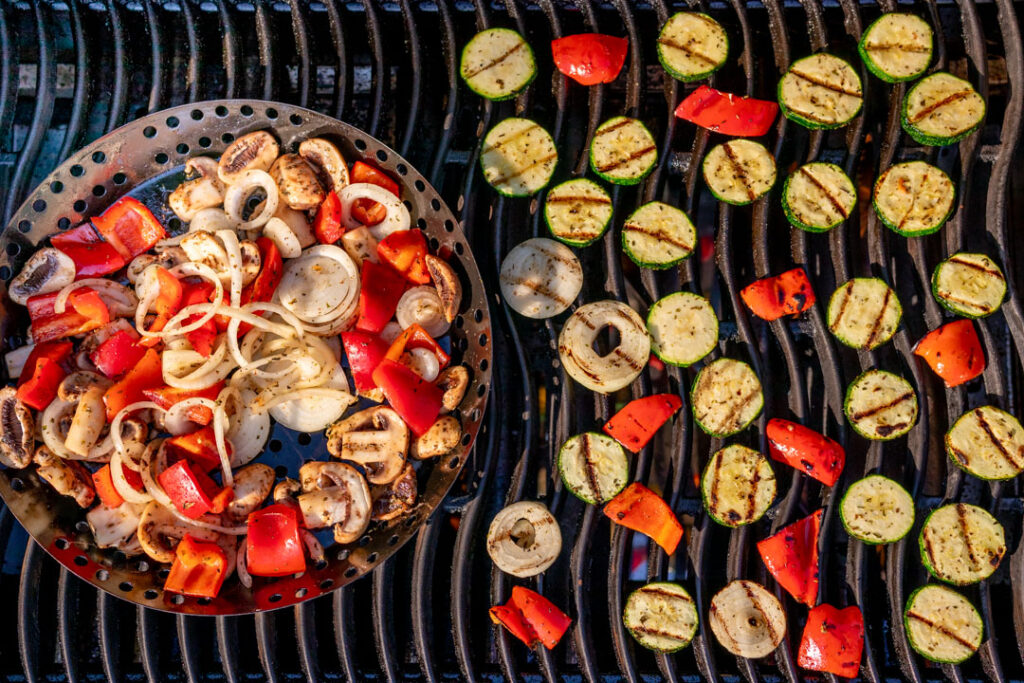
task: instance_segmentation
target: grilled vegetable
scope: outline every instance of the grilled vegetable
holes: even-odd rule
[[[871,350],[888,341],[896,331],[902,316],[902,308],[895,292],[882,280],[875,278],[855,278],[840,286],[830,298],[827,314],[829,328],[839,341],[854,348]]]
[[[974,505],[959,503],[938,507],[927,517],[919,535],[919,547],[923,564],[929,572],[939,580],[956,585],[969,585],[988,578],[998,567],[1007,550],[1003,527],[992,515],[982,508]]]
[[[704,504],[710,516],[719,524],[735,528],[755,522],[768,510],[776,495],[776,479],[768,459],[756,451],[741,445],[733,444],[716,452],[709,461],[702,475],[701,488]]]
[[[530,647],[539,642],[547,649],[554,649],[573,621],[542,595],[521,586],[513,586],[510,598],[506,604],[490,608],[490,617],[494,623],[503,625],[514,635]]]
[[[502,262],[500,277],[501,292],[507,303],[517,312],[527,317],[539,319],[552,317],[565,311],[575,299],[583,285],[583,273],[578,259],[570,249],[552,240],[544,238],[532,238],[521,243],[512,249]]]
[[[543,572],[553,564],[561,551],[562,539],[558,522],[541,502],[521,501],[503,508],[492,520],[487,537],[487,549],[492,560],[501,571],[522,578],[534,576]]]
[[[553,40],[551,46],[553,60],[559,71],[582,85],[587,86],[613,82],[621,70],[626,58],[629,44],[627,39],[619,37],[595,33],[587,33],[567,36]]]
[[[655,434],[682,406],[682,399],[674,394],[659,394],[633,400],[627,404],[604,424],[603,431],[615,439],[626,448],[635,453],[640,452]]]
[[[840,503],[840,516],[847,533],[869,545],[894,543],[904,537],[912,528],[915,518],[914,500],[905,489],[892,479],[879,475],[870,475],[850,485]]]
[[[824,53],[818,53],[793,62],[778,84],[778,100],[784,115],[791,120],[810,129],[831,129],[844,126],[858,114],[862,106],[862,88],[859,76],[850,64],[835,56]]]
[[[771,654],[781,643],[785,636],[787,625],[785,613],[778,599],[760,584],[745,580],[736,580],[728,584],[712,598],[709,613],[709,623],[714,634],[725,649],[736,656],[748,658],[760,658]]]
[[[552,235],[557,239],[571,246],[583,247],[593,243],[604,234],[612,217],[613,209],[611,200],[607,192],[595,182],[584,178],[577,178],[560,184],[550,190],[545,200],[544,211],[545,221]]]
[[[612,393],[629,385],[640,373],[650,357],[650,339],[644,323],[632,308],[621,302],[608,300],[590,303],[580,307],[568,318],[559,335],[559,357],[567,373],[584,387],[600,393]],[[620,336],[618,346],[602,354],[593,348],[603,328],[614,327]]]
[[[741,290],[740,295],[746,305],[757,316],[768,321],[774,321],[788,315],[797,315],[811,308],[817,302],[809,279],[803,268],[796,268],[774,276],[759,279]]]
[[[933,662],[958,664],[970,658],[981,645],[983,634],[983,624],[980,614],[966,598],[946,586],[931,584],[915,590],[908,599],[904,615],[904,625],[911,648]]]
[[[677,105],[674,116],[709,130],[731,136],[744,137],[758,137],[766,134],[770,129],[778,113],[779,108],[777,102],[744,97],[721,91],[702,85]]]
[[[588,432],[570,438],[560,449],[558,459],[558,467],[564,484],[575,496],[590,504],[601,505],[611,500],[626,486],[629,474],[629,464],[625,452],[615,440],[602,434]]]
[[[848,387],[844,403],[844,412],[854,430],[866,438],[874,440],[892,440],[907,433],[917,420],[918,406],[916,394],[908,381],[890,372],[873,369],[860,374]]]
[[[729,140],[712,148],[705,157],[702,164],[703,177],[710,191],[721,201],[735,205],[743,205],[751,203],[767,193],[776,181],[776,168],[774,158],[762,144],[746,139]]]
[[[955,190],[952,182],[942,170],[923,161],[911,161],[892,165],[876,181],[873,194],[873,206],[880,220],[896,233],[908,237],[912,237],[930,234],[939,230],[953,212]]]
[[[810,610],[801,639],[798,654],[798,665],[803,669],[826,672],[850,678],[855,677],[859,671],[864,641],[864,623],[862,611],[854,605],[841,610],[827,604],[821,604]]]
[[[628,597],[623,614],[623,623],[639,644],[655,652],[670,653],[681,649],[690,643],[696,632],[699,618],[694,601],[686,590],[677,584],[666,582],[652,582],[632,592]]]
[[[503,28],[491,28],[476,34],[466,45],[461,54],[460,74],[470,89],[487,99],[496,100],[510,99],[523,90],[533,81],[537,72],[534,54],[524,37],[515,31]]]
[[[746,363],[728,358],[721,358],[702,368],[695,379],[691,393],[691,401],[694,417],[701,429],[710,435],[723,438],[737,433],[745,428],[760,414],[764,402],[760,380]]]
[[[718,320],[710,302],[702,296],[688,292],[676,292],[660,299],[651,306],[648,314],[647,325],[651,340],[651,350],[664,362],[679,366],[688,366],[699,361],[714,349],[718,342]]]
[[[841,445],[831,439],[800,424],[777,418],[773,418],[767,423],[766,432],[771,458],[783,462],[821,482],[827,486],[834,486],[838,479],[845,465],[845,452]]]
[[[638,266],[659,269],[668,268],[688,258],[692,253],[697,241],[696,230],[689,218],[682,210],[661,202],[653,201],[643,205],[633,212],[624,222],[622,230],[622,241],[625,252]]]
[[[480,162],[485,178],[490,185],[501,194],[512,197],[522,197],[532,195],[548,184],[556,166],[558,154],[553,140],[548,132],[534,121],[523,118],[509,117],[496,124],[485,136]]]
[[[858,51],[868,70],[883,81],[893,83],[913,80],[925,72],[931,60],[933,45],[933,32],[929,24],[917,15],[905,13],[886,13],[874,21],[863,34],[858,44]]]
[[[851,180],[838,165],[822,162],[814,162],[803,165],[787,178],[782,191],[782,205],[787,218],[792,225],[808,232],[825,232],[839,225],[849,217],[856,204],[856,190]]]
[[[1024,430],[1016,417],[993,406],[983,406],[967,412],[956,421],[946,435],[945,442],[947,453],[957,465],[969,473],[981,479],[990,480],[1011,479],[1024,470]]]
[[[920,144],[937,146],[950,145],[968,136],[982,124],[986,111],[986,102],[969,82],[945,72],[936,72],[917,82],[906,94],[901,111],[901,123],[908,135]]]
[[[645,535],[658,544],[669,556],[675,552],[683,536],[683,527],[667,503],[654,492],[639,482],[633,482],[604,506],[604,514],[615,523]]]
[[[981,375],[986,365],[985,356],[973,322],[969,320],[957,320],[946,324],[930,332],[918,342],[914,349],[914,354],[923,358],[935,373],[943,379],[947,387],[958,386]]]
[[[663,26],[658,36],[657,45],[658,58],[666,72],[675,79],[686,82],[699,80],[705,78],[722,67],[728,56],[729,46],[728,37],[724,28],[715,20],[706,14],[695,12],[678,12],[670,17]]]
[[[595,173],[608,182],[620,185],[635,185],[642,181],[653,169],[657,161],[658,153],[653,137],[644,124],[637,119],[620,116],[605,121],[596,130],[590,148],[590,166]]]
[[[799,602],[811,607],[817,603],[819,582],[819,564],[818,539],[823,511],[819,509],[813,514],[783,528],[773,535],[757,543],[757,549],[766,567],[779,584]]]
[[[935,269],[932,279],[932,292],[940,304],[954,313],[972,318],[986,317],[999,309],[1006,294],[1006,280],[1000,268],[991,258],[984,254],[960,252],[941,262]]]

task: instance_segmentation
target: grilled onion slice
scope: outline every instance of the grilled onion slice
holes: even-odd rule
[[[534,238],[525,241],[512,249],[503,261],[500,276],[501,292],[506,301],[515,311],[524,316],[537,319],[549,318],[563,312],[570,306],[582,287],[583,279],[582,269],[576,256],[569,248],[553,240],[542,238]]]
[[[523,579],[543,572],[553,564],[561,551],[562,539],[559,526],[556,520],[542,503],[531,501],[521,501],[506,507],[497,514],[490,525],[487,538],[487,549],[492,560],[501,571]]]
[[[575,311],[566,322],[559,336],[559,354],[562,363],[569,375],[583,386],[600,393],[610,393],[626,387],[640,374],[650,355],[650,341],[645,324],[635,311],[622,302],[605,300],[584,305]],[[617,329],[620,339],[618,346],[602,357],[594,350],[593,345],[602,330],[609,326]]]
[[[724,648],[736,656],[748,658],[761,658],[770,654],[781,644],[786,632],[786,617],[779,600],[761,585],[748,580],[737,580],[730,583],[712,598],[709,614],[710,628]]]

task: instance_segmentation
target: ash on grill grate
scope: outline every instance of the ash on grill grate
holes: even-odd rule
[[[698,182],[699,163],[712,138],[670,115],[689,87],[663,79],[651,36],[682,3],[568,0],[494,3],[477,0],[291,2],[69,1],[0,3],[0,203],[7,218],[36,183],[73,150],[140,114],[189,101],[219,97],[263,97],[306,105],[364,127],[422,168],[461,216],[493,293],[501,257],[515,244],[542,231],[533,202],[496,199],[475,170],[480,131],[514,111],[535,118],[552,131],[561,151],[560,178],[586,169],[586,140],[600,121],[622,113],[647,121],[660,148],[661,163],[644,186],[612,192],[617,216],[654,197],[684,207],[694,220],[705,249],[677,271],[641,273],[621,260],[614,232],[580,254],[587,277],[583,301],[613,296],[642,308],[662,294],[684,288],[709,294],[723,318],[720,354],[750,358],[767,390],[767,415],[792,416],[843,441],[849,453],[845,483],[873,468],[906,483],[923,511],[956,497],[986,505],[1005,523],[1013,552],[1020,537],[1021,499],[1017,482],[988,488],[948,468],[938,436],[967,407],[988,400],[1019,415],[1024,323],[1013,276],[1024,253],[1015,225],[1024,208],[1018,151],[1024,83],[1018,23],[1011,0],[984,3],[923,0],[906,6],[936,26],[936,63],[979,82],[990,104],[985,129],[955,148],[920,149],[902,135],[895,109],[902,91],[861,74],[867,89],[864,114],[845,130],[812,133],[783,121],[766,138],[784,172],[811,158],[836,162],[864,187],[891,161],[925,158],[951,173],[961,207],[940,234],[910,242],[880,227],[863,195],[851,220],[825,237],[791,230],[778,208],[778,190],[750,209],[720,208]],[[417,538],[371,578],[297,609],[246,618],[203,620],[135,610],[63,572],[0,512],[0,546],[5,547],[0,612],[18,620],[19,652],[10,638],[0,648],[0,673],[6,680],[121,678],[332,679],[487,677],[602,680],[792,679],[796,674],[792,641],[767,661],[736,661],[701,630],[690,649],[657,658],[635,647],[618,620],[625,594],[645,577],[675,577],[690,588],[702,609],[729,577],[766,580],[752,542],[824,504],[822,592],[831,603],[863,605],[869,629],[862,675],[869,680],[1024,679],[1024,558],[1020,550],[969,597],[983,609],[989,641],[963,669],[936,667],[909,653],[897,623],[904,599],[924,578],[912,540],[879,552],[847,539],[835,516],[835,499],[806,477],[780,472],[780,505],[751,531],[728,532],[705,517],[692,478],[719,444],[697,432],[685,409],[672,431],[636,459],[635,476],[662,490],[686,524],[688,550],[669,558],[565,494],[552,468],[553,454],[567,435],[596,426],[614,407],[571,384],[553,363],[557,324],[529,322],[496,305],[494,409],[459,489]],[[858,33],[894,1],[870,4],[777,0],[695,3],[725,25],[733,45],[729,63],[712,80],[718,88],[772,98],[776,81],[791,61],[819,49],[854,57]],[[554,651],[530,654],[489,625],[486,608],[505,599],[512,584],[490,566],[482,544],[488,521],[506,501],[543,496],[560,521],[567,549],[538,584],[577,620],[571,638]],[[997,315],[979,325],[989,362],[981,396],[945,389],[915,363],[909,345],[942,318],[927,288],[932,266],[960,247],[991,252],[1006,266],[1012,297]],[[805,265],[820,296],[855,275],[886,275],[905,305],[904,326],[891,345],[860,355],[834,344],[818,310],[794,323],[753,321],[736,301],[739,286],[797,264]],[[528,92],[512,103],[485,104],[456,79],[457,51],[484,26],[517,26],[537,48],[542,73]],[[849,432],[842,418],[842,391],[860,370],[879,364],[911,378],[921,398],[922,420],[906,440],[870,447]],[[553,37],[590,30],[629,35],[632,53],[620,81],[586,90],[554,76],[544,47]],[[674,369],[666,375],[644,375],[633,391],[686,391],[693,373]],[[790,605],[790,623],[802,623],[803,613]]]

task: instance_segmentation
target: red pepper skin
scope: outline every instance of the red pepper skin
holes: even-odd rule
[[[425,381],[409,368],[389,359],[384,359],[373,372],[372,377],[376,385],[380,387],[391,406],[402,418],[417,437],[424,434],[435,422],[440,412],[443,392],[435,384]]]
[[[678,395],[665,393],[649,396],[631,401],[615,414],[603,427],[604,432],[619,442],[622,446],[635,453],[639,453],[647,444],[655,434],[682,406],[682,400]]]
[[[489,613],[492,622],[505,627],[512,635],[531,648],[538,640],[521,613],[516,608],[504,605],[497,605],[490,608]]]
[[[274,577],[290,575],[305,571],[306,561],[299,529],[299,516],[294,506],[277,503],[251,513],[248,518],[248,533],[246,539],[246,559],[248,572],[255,576]]]
[[[913,353],[923,358],[937,375],[944,380],[946,387],[959,386],[981,375],[986,367],[986,359],[973,322],[966,319],[961,319],[946,324],[930,332],[918,342]]]
[[[731,136],[746,137],[756,137],[764,135],[769,131],[778,113],[779,108],[776,102],[738,96],[702,85],[681,102],[675,111],[675,116],[709,130]]]
[[[396,196],[400,198],[400,188],[397,182],[385,173],[368,163],[362,161],[358,161],[353,164],[350,174],[350,183],[369,183],[383,188]],[[380,204],[369,199],[362,198],[354,201],[351,208],[352,216],[361,223],[368,226],[380,223],[386,216],[386,209]]]
[[[625,62],[629,44],[627,39],[598,33],[587,33],[567,36],[553,40],[551,46],[554,64],[560,72],[585,86],[614,82]]]
[[[779,418],[773,418],[767,423],[766,432],[771,457],[777,461],[785,463],[830,487],[835,485],[841,474],[845,464],[845,452],[841,445],[831,439],[800,424]]]
[[[418,348],[425,349],[433,353],[437,358],[441,370],[445,369],[450,362],[450,357],[436,341],[418,324],[414,323],[401,332],[388,349],[385,357],[399,363],[402,356],[407,350]]]
[[[170,455],[184,459],[195,465],[203,471],[207,472],[221,467],[221,461],[216,445],[215,433],[213,426],[208,425],[192,433],[167,438],[164,445]],[[229,455],[231,451],[230,442],[224,441]]]
[[[64,366],[74,348],[70,341],[36,343],[28,358],[18,382],[16,396],[26,404],[37,410],[42,410],[56,397],[58,386],[67,375]]]
[[[543,596],[536,592],[521,586],[513,586],[510,599],[507,605],[517,609],[536,637],[548,650],[553,649],[558,643],[573,621],[552,603]]]
[[[125,258],[110,244],[102,240],[91,225],[87,223],[66,232],[53,235],[50,240],[52,246],[69,256],[76,264],[76,279],[102,277],[118,270],[126,264]]]
[[[804,312],[813,306],[816,300],[811,284],[803,268],[796,268],[778,275],[758,280],[744,288],[740,293],[744,302],[753,313],[764,320],[773,321],[788,315],[794,315]]]
[[[642,484],[633,482],[604,506],[604,514],[615,523],[646,535],[663,548],[668,555],[673,554],[683,536],[683,528],[667,503],[651,490]]]
[[[406,280],[386,264],[376,264],[370,261],[365,261],[362,267],[359,312],[356,329],[361,331],[379,333],[394,316],[399,301],[406,288]]]
[[[261,269],[255,280],[242,290],[241,301],[243,305],[254,301],[261,302],[270,301],[280,282],[283,271],[283,261],[278,248],[269,238],[261,237],[255,240],[261,256]]]
[[[428,253],[426,241],[422,231],[417,228],[395,232],[387,236],[378,244],[377,251],[379,258],[390,265],[397,272],[401,273],[406,279],[415,284],[429,284],[431,279],[425,260]]]
[[[353,378],[357,392],[364,393],[373,390],[376,386],[372,377],[373,372],[388,352],[389,345],[381,339],[378,335],[366,332],[354,331],[341,332],[341,338],[344,350]]]
[[[95,321],[102,321],[102,325],[110,322],[110,317],[109,310],[97,292],[90,288],[84,287],[75,290],[71,292],[67,300],[67,305],[77,313]]]
[[[175,404],[188,398],[200,397],[215,400],[226,383],[223,380],[207,388],[198,390],[186,390],[165,386],[141,390],[142,394],[146,400],[152,401],[164,409],[169,409]],[[187,408],[186,413],[189,420],[205,426],[211,422],[213,417],[212,410],[205,406],[198,405]]]
[[[85,333],[109,323],[110,317],[106,306],[93,290],[83,287],[71,293],[66,303],[65,312],[58,315],[54,309],[58,292],[30,297],[26,303],[31,321],[32,338],[36,343],[47,342]],[[82,307],[81,311],[77,310],[76,305]]]
[[[157,476],[158,481],[175,506],[182,514],[191,519],[197,519],[212,510],[213,504],[210,496],[195,472],[186,460],[179,460]]]
[[[94,365],[108,378],[115,379],[121,376],[136,365],[146,353],[146,349],[138,343],[139,335],[133,330],[124,329],[117,332],[99,345],[89,356]]]
[[[133,197],[122,197],[99,216],[92,219],[92,224],[100,235],[127,261],[153,247],[156,242],[167,237],[167,232],[147,207]]]
[[[326,197],[319,207],[314,220],[314,232],[318,241],[323,244],[332,244],[338,241],[345,234],[345,229],[342,223],[342,207],[339,197],[335,192],[328,192]]]
[[[817,602],[819,579],[819,567],[818,538],[823,510],[818,510],[813,514],[783,528],[774,535],[758,542],[757,547],[765,565],[777,582],[799,602],[812,608]]]
[[[200,353],[203,357],[208,358],[212,352],[218,329],[212,317],[200,327],[184,334],[194,350]],[[209,282],[203,281],[198,283],[190,284],[182,284],[182,294],[179,308],[183,309],[191,305],[209,303],[215,287]],[[203,314],[196,314],[184,320],[182,325],[188,325],[198,320]]]
[[[118,507],[125,502],[123,498],[114,486],[112,479],[110,464],[104,466],[92,474],[92,479],[94,488],[103,505],[112,508]],[[131,470],[124,468],[126,472]]]
[[[109,388],[104,396],[104,401],[106,406],[107,422],[111,421],[121,409],[130,404],[145,400],[144,390],[164,386],[160,356],[155,349],[148,349],[138,363],[118,382]]]
[[[195,597],[213,598],[217,596],[227,575],[228,570],[226,552],[216,543],[198,541],[187,533],[177,546],[175,559],[164,585],[165,590]]]
[[[852,678],[858,674],[863,650],[864,638],[864,625],[863,616],[857,605],[841,609],[825,604],[821,604],[811,609],[801,639],[798,655],[798,665],[802,668],[813,671],[828,672],[840,676]]]

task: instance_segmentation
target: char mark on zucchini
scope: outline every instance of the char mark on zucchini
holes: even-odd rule
[[[681,51],[688,55],[706,63],[712,67],[718,67],[719,61],[687,46],[679,43],[668,38],[659,37],[657,41],[660,45]]]
[[[628,163],[641,158],[653,152],[656,152],[656,146],[651,145],[632,152],[627,156],[604,164],[597,167],[597,170],[602,173],[606,173]]]
[[[803,165],[797,170],[801,175],[806,178],[828,199],[830,203],[842,217],[844,220],[849,217],[849,213],[847,209],[831,191]]]
[[[519,42],[500,55],[495,58],[490,62],[480,66],[474,70],[466,71],[465,78],[472,78],[502,63],[518,51],[525,47],[525,43]]]
[[[909,610],[906,617],[917,621],[940,633],[946,637],[957,642],[967,648],[975,649],[975,645],[960,636],[956,631],[945,626],[937,623],[926,617]]]
[[[826,89],[839,94],[860,98],[862,95],[860,91],[849,90],[839,85],[833,84],[827,81],[794,69],[790,69],[789,73],[812,84]]]
[[[655,228],[628,222],[623,225],[623,232],[634,232],[643,234],[663,242],[666,242],[686,251],[692,251],[693,245],[686,243],[669,233]]]
[[[908,115],[908,120],[913,124],[918,123],[929,116],[936,111],[941,108],[968,98],[975,94],[973,90],[964,90],[950,95],[922,109],[914,115]]]
[[[872,326],[867,339],[867,344],[868,348],[872,348],[879,332],[882,322],[893,294],[891,289],[887,288],[884,296],[882,305],[880,310],[873,321]]]

